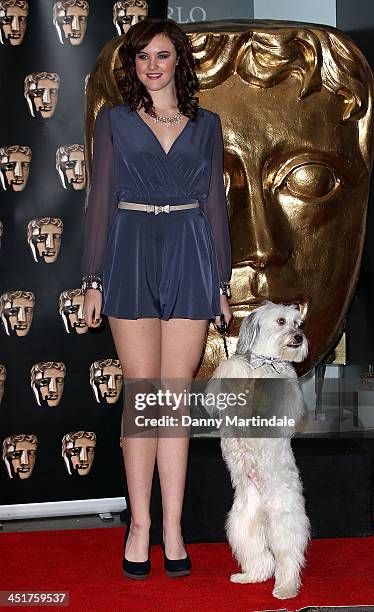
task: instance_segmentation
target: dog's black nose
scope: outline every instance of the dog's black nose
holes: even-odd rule
[[[298,343],[301,343],[303,339],[303,336],[298,334],[294,336],[294,340]]]

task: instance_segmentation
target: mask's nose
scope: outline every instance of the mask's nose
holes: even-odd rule
[[[22,167],[22,163],[20,162],[16,162],[14,170],[14,175],[18,178],[22,178],[23,174]]]
[[[20,25],[19,16],[17,15],[13,15],[11,25],[12,33],[15,33],[19,31],[20,29]]]
[[[76,14],[75,16],[74,14],[71,26],[72,30],[74,33],[78,33],[80,30],[80,25],[79,18]]]
[[[253,161],[252,167],[243,160],[240,162],[237,158],[231,162],[236,166],[241,163],[241,168],[233,168],[235,175],[242,175],[239,182],[241,194],[235,194],[235,209],[234,214],[236,218],[240,218],[240,225],[233,220],[233,229],[236,235],[233,247],[233,258],[234,264],[249,265],[253,270],[261,272],[270,265],[282,266],[288,261],[291,255],[292,238],[289,233],[286,221],[280,210],[271,199],[271,195],[265,192],[263,185],[263,178],[259,172],[257,176],[253,176]],[[232,191],[233,195],[237,190],[239,184]]]
[[[44,87],[42,97],[43,103],[47,103],[50,104],[51,102],[51,96],[50,91],[48,87]]]

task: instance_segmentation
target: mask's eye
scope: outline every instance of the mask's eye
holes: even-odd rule
[[[99,384],[107,384],[108,380],[109,377],[107,375],[103,375],[96,378],[96,382]]]
[[[323,197],[327,195],[334,188],[336,181],[333,172],[327,167],[321,164],[315,163],[308,163],[296,168],[290,172],[286,179],[287,187],[291,194],[303,199]]]
[[[289,203],[294,203],[295,199],[303,201],[307,203],[322,203],[329,200],[335,193],[340,185],[340,180],[335,168],[322,160],[313,160],[303,155],[298,158],[288,161],[278,172],[274,181],[274,187],[278,192],[284,204]]]
[[[285,325],[286,321],[284,318],[281,317],[277,319],[277,321],[278,325],[282,326]]]

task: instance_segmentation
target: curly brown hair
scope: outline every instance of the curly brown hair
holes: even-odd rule
[[[175,82],[179,111],[193,120],[197,118],[199,97],[193,95],[199,88],[199,82],[195,70],[197,68],[189,38],[176,22],[170,19],[154,18],[147,18],[130,27],[124,38],[124,42],[119,51],[119,57],[122,64],[122,76],[117,83],[125,103],[129,105],[132,110],[136,110],[140,103],[147,113],[152,109],[153,105],[152,97],[137,76],[135,66],[135,60],[136,54],[146,47],[155,35],[162,33],[168,37],[174,45],[179,61],[175,68]]]

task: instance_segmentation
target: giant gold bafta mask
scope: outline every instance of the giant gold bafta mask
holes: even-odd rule
[[[80,476],[86,476],[91,470],[94,458],[94,454],[96,445],[96,435],[94,432],[84,431],[80,431],[76,432],[71,432],[65,435],[62,440],[62,455],[69,475],[76,474]]]
[[[109,105],[121,104],[123,101],[117,85],[117,74],[119,79],[123,78],[123,73],[120,62],[118,52],[122,45],[123,37],[117,37],[105,44],[99,55],[95,65],[86,82],[85,89],[85,110],[84,110],[86,129],[86,144],[85,148],[87,173],[91,174],[91,169],[93,149],[93,136],[95,123],[97,115],[101,108],[110,101]],[[85,211],[87,207],[88,189],[86,189],[85,204]]]
[[[10,436],[9,436],[3,440],[2,449],[2,456],[9,478],[13,479],[15,477],[22,480],[29,478],[32,474],[35,463],[38,444],[37,437],[33,434],[19,434]]]
[[[78,45],[82,42],[86,32],[89,12],[89,3],[85,0],[62,0],[54,4],[53,11],[53,23],[56,28],[60,42],[63,45],[66,39],[72,45]]]
[[[83,315],[84,294],[81,288],[76,289],[64,290],[60,295],[59,300],[59,313],[63,320],[66,332],[69,333],[74,332],[80,335],[87,332],[88,328]]]
[[[108,404],[112,404],[118,401],[121,392],[123,381],[123,377],[121,365],[118,359],[101,359],[92,363],[90,369],[90,383],[94,393],[96,401],[99,403],[104,399]]]
[[[6,373],[6,369],[5,365],[1,364],[0,365],[0,406],[3,399],[5,390]]]
[[[24,96],[28,104],[32,117],[49,118],[53,116],[57,104],[60,81],[58,74],[46,72],[35,72],[26,76],[24,83]]]
[[[0,147],[0,180],[3,191],[12,190],[16,192],[22,191],[25,189],[29,176],[29,169],[32,156],[29,146],[12,145]]]
[[[0,295],[0,314],[3,327],[5,332],[8,336],[12,335],[16,335],[20,337],[26,336],[29,332],[33,318],[33,314],[35,302],[35,297],[32,292],[19,290],[4,293]]]
[[[76,144],[69,145],[64,145],[59,148],[56,153],[56,169],[58,172],[64,189],[68,189],[69,187],[74,190],[83,190],[86,186],[86,181],[85,154],[84,145]]]
[[[358,276],[364,239],[370,178],[373,156],[373,77],[367,61],[348,36],[331,27],[280,21],[238,21],[189,23],[183,26],[190,39],[198,65],[197,72],[200,84],[199,102],[202,107],[218,112],[221,117],[224,137],[224,176],[226,188],[233,260],[231,307],[235,316],[230,326],[229,350],[233,353],[242,319],[263,300],[298,304],[305,320],[305,330],[311,344],[308,359],[298,367],[299,374],[308,371],[330,351],[339,339]],[[121,102],[114,71],[121,41],[114,39],[103,48],[94,70],[96,82],[90,79],[86,97],[87,159],[89,171],[92,157],[92,136],[96,114],[103,104],[111,106]],[[212,324],[198,376],[210,376],[217,363],[225,357],[222,340]],[[104,70],[112,66],[111,78],[105,78]]]
[[[34,258],[36,262],[44,261],[46,263],[51,263],[55,262],[59,254],[63,229],[63,221],[59,218],[44,217],[44,218],[33,219],[28,223],[27,232],[27,240]]]
[[[31,369],[30,380],[30,384],[36,400],[39,406],[46,405],[50,407],[54,407],[59,405],[63,393],[66,370],[65,364],[61,362],[54,362],[41,362],[34,364]]]
[[[199,61],[198,74],[201,86],[201,105],[220,113],[224,132],[225,156],[225,176],[232,243],[233,267],[233,297],[231,301],[235,318],[232,333],[236,337],[241,322],[251,309],[263,300],[298,304],[305,320],[306,333],[311,343],[309,359],[298,370],[304,372],[320,361],[339,338],[358,275],[364,238],[369,185],[373,154],[372,120],[373,77],[364,57],[347,36],[333,28],[282,26],[271,23],[240,32],[227,28],[224,35],[207,31],[191,34],[191,41]],[[212,348],[207,346],[206,357]]]
[[[132,25],[146,18],[148,13],[148,3],[144,0],[122,0],[114,3],[113,8],[113,24],[115,25],[118,35],[122,35],[126,33]]]
[[[25,35],[27,24],[27,18],[29,11],[28,2],[25,0],[0,0],[0,44],[4,45],[9,44],[13,46],[17,46],[21,44]]]

